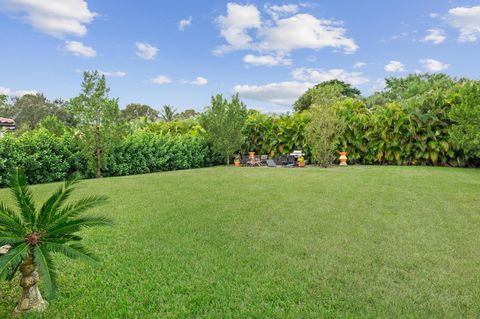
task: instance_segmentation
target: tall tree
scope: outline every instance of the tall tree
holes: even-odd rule
[[[126,108],[121,111],[123,117],[128,121],[136,119],[142,117],[148,118],[151,122],[155,122],[159,117],[159,111],[156,110],[149,106],[144,104],[135,103],[131,103],[126,106]]]
[[[206,131],[207,137],[213,148],[217,153],[225,156],[227,165],[229,165],[231,156],[240,149],[244,139],[241,133],[244,126],[247,115],[247,110],[246,106],[239,98],[238,94],[232,97],[230,102],[220,94],[211,98],[211,105],[207,107],[205,111],[200,117],[200,123]]]
[[[164,105],[160,113],[162,120],[166,122],[170,122],[175,120],[176,112],[176,108],[173,107],[169,105]]]
[[[349,84],[339,80],[331,80],[320,83],[309,89],[294,103],[294,107],[295,111],[300,112],[309,109],[311,105],[315,103],[315,99],[324,94],[329,95],[333,89],[337,93],[337,98],[342,99],[350,97],[351,98],[355,98],[360,96],[361,92],[357,89],[353,87]]]
[[[337,115],[336,108],[341,101],[337,100],[340,93],[339,88],[333,86],[313,96],[313,103],[310,108],[311,119],[306,128],[306,137],[307,143],[310,147],[313,158],[321,166],[326,167],[331,166],[336,158],[335,150],[336,151],[339,138],[343,133],[345,129],[345,123],[341,117]]]
[[[108,96],[109,89],[106,84],[105,75],[100,75],[98,71],[88,71],[83,74],[82,91],[79,96],[72,99],[68,107],[76,122],[80,134],[82,145],[84,149],[91,167],[96,170],[96,177],[100,177],[102,164],[104,160],[104,156],[114,144],[117,139],[121,137],[121,117],[117,99],[110,99]]]
[[[71,123],[71,119],[64,107],[64,102],[60,100],[49,101],[43,94],[37,93],[39,94],[29,94],[19,97],[13,98],[11,104],[7,104],[5,99],[3,108],[0,107],[0,116],[14,118],[16,122],[16,126],[22,131],[35,129],[42,120],[48,116],[53,115],[55,116],[65,123]]]

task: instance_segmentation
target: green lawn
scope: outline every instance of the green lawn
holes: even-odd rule
[[[480,313],[480,170],[421,167],[378,167],[353,166],[345,168],[323,169],[283,169],[222,167],[83,181],[77,195],[106,194],[110,196],[109,204],[96,210],[114,218],[117,226],[85,231],[86,242],[102,260],[99,266],[73,262],[61,256],[56,258],[59,275],[59,295],[44,314],[25,316],[31,318],[305,318],[372,317],[441,318],[478,317]],[[15,285],[0,283],[0,318],[9,318],[19,293]],[[50,184],[33,187],[38,199],[43,199],[56,185]],[[0,193],[2,201],[10,196],[4,188]]]

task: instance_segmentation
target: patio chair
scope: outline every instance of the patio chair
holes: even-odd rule
[[[268,155],[261,155],[260,160],[262,165],[266,165],[268,159]]]

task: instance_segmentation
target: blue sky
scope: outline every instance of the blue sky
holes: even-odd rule
[[[15,96],[32,91],[44,93],[49,98],[70,98],[79,94],[82,70],[98,69],[106,74],[112,97],[118,97],[122,107],[131,102],[145,103],[157,108],[169,103],[181,110],[188,108],[203,109],[209,102],[211,95],[221,93],[228,96],[238,91],[249,107],[267,111],[283,112],[291,110],[291,103],[307,88],[321,81],[337,78],[357,86],[366,95],[383,86],[383,78],[417,72],[441,72],[478,79],[480,74],[480,1],[417,0],[387,1],[374,0],[362,1],[348,0],[299,2],[293,1],[167,1],[145,0],[0,0],[0,93]]]

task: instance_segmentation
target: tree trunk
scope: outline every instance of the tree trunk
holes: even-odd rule
[[[230,158],[227,154],[226,157],[227,166],[231,165],[230,164]]]
[[[97,125],[95,134],[96,152],[96,164],[97,168],[96,175],[97,178],[101,177],[101,153],[99,137],[99,128]]]
[[[21,277],[20,278],[20,285],[23,289],[21,297],[14,311],[15,314],[19,314],[30,310],[37,311],[41,311],[45,310],[48,304],[42,297],[38,287],[38,278],[39,278],[33,258],[31,255],[28,259],[23,262],[20,266]]]

